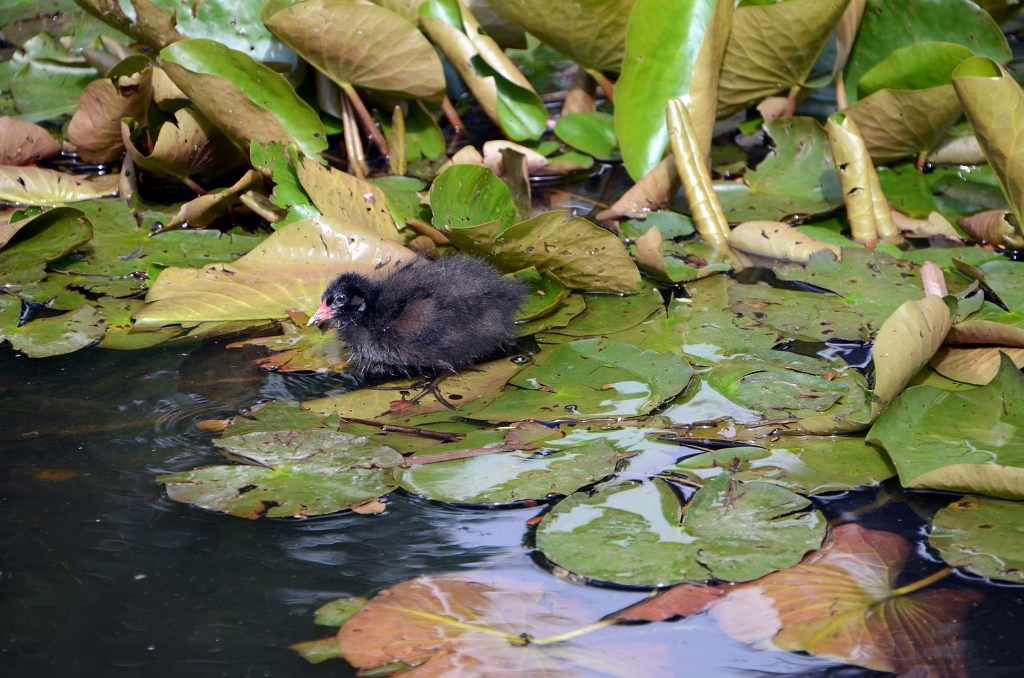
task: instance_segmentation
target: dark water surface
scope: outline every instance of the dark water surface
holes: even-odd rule
[[[343,515],[311,520],[247,520],[211,513],[167,500],[154,476],[223,460],[195,422],[232,415],[255,403],[276,398],[308,399],[345,385],[341,378],[289,376],[263,373],[251,367],[251,355],[208,343],[128,353],[89,350],[61,358],[30,360],[0,347],[0,677],[146,676],[351,676],[355,673],[339,659],[314,667],[287,648],[288,644],[328,636],[329,630],[312,624],[314,608],[339,596],[366,596],[418,575],[482,568],[527,581],[539,581],[593,610],[593,619],[643,599],[644,593],[583,586],[556,579],[535,562],[524,542],[525,522],[539,510],[481,511],[455,509],[399,493],[389,495],[387,513],[377,516]],[[614,640],[659,645],[678,676],[827,676],[848,678],[880,675],[795,654],[754,650],[723,635],[706,615],[672,622],[612,628],[596,632]],[[992,586],[952,576],[943,585],[977,587],[987,598],[970,616],[968,655],[971,676],[1024,676],[1024,587]],[[908,503],[889,503],[881,510],[865,511],[877,498],[873,492],[841,495],[820,502],[828,517],[857,513],[866,527],[893,530],[920,542],[924,523]],[[938,568],[922,547],[906,573],[907,582]]]

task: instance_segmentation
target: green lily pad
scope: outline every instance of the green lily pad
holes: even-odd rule
[[[348,364],[348,352],[336,332],[322,332],[319,327],[308,327],[303,323],[281,322],[282,335],[255,338],[229,344],[227,348],[237,348],[245,346],[259,346],[271,350],[271,355],[256,360],[256,364],[265,369],[283,372],[305,371],[321,373],[331,372],[342,373]]]
[[[341,511],[376,499],[397,487],[390,470],[402,463],[402,456],[390,448],[377,445],[364,438],[334,431],[332,430],[255,432],[214,441],[229,457],[247,461],[245,465],[204,467],[185,472],[159,476],[157,480],[165,485],[170,499],[253,520],[263,516],[301,518]]]
[[[626,330],[639,324],[664,307],[660,291],[652,287],[648,287],[640,294],[623,297],[611,295],[582,295],[586,302],[586,309],[574,318],[565,327],[549,329],[548,333],[578,338],[600,336]]]
[[[273,204],[288,211],[286,217],[274,225],[277,230],[290,223],[320,216],[320,212],[314,207],[299,181],[296,167],[301,161],[292,147],[290,153],[285,151],[285,146],[280,142],[272,142],[265,146],[254,138],[250,147],[250,161],[254,167],[270,177],[274,183],[274,189],[270,199]]]
[[[73,113],[86,86],[96,78],[97,74],[94,68],[63,64],[58,62],[45,60],[32,60],[21,68],[10,80],[9,90],[18,112],[22,114],[22,119],[30,122],[47,120]]]
[[[570,294],[563,300],[547,315],[528,321],[516,325],[516,336],[526,336],[552,329],[565,327],[576,317],[585,311],[587,305],[582,294]]]
[[[100,348],[116,350],[137,350],[161,344],[180,335],[180,330],[176,328],[169,328],[153,332],[131,332],[133,325],[133,315],[145,306],[142,299],[120,299],[103,297],[95,304],[105,317],[106,329],[99,344]]]
[[[1024,541],[1020,538],[1024,532],[1024,504],[967,496],[938,511],[933,520],[928,542],[931,547],[937,550],[947,564],[964,569],[984,577],[1024,584]]]
[[[407,491],[438,501],[456,504],[480,504],[493,505],[512,504],[529,500],[542,501],[553,495],[568,495],[585,486],[595,483],[614,472],[619,454],[600,439],[587,444],[563,449],[542,448],[538,450],[501,452],[480,456],[415,466],[395,472],[397,481]],[[431,446],[409,459],[413,463],[420,454],[432,455],[451,450],[458,450],[474,444],[474,437],[470,435],[460,443]]]
[[[774,269],[781,280],[808,283],[840,295],[845,302],[862,314],[874,330],[905,301],[919,299],[924,296],[917,265],[904,260],[899,260],[879,251],[858,248],[843,250],[842,262],[837,262],[832,255],[812,255],[811,261],[806,267],[790,265]]]
[[[869,432],[868,441],[883,447],[892,459],[904,487],[979,494],[998,498],[1018,500],[1024,499],[1024,441],[1018,432],[1024,424],[1024,376],[1004,354],[999,372],[989,384],[969,391],[949,392],[930,386],[919,386],[907,389],[884,410]]]
[[[30,219],[0,251],[0,285],[23,285],[40,281],[45,277],[45,265],[77,249],[89,241],[93,235],[92,226],[81,210],[70,208],[56,208],[42,213]]]
[[[225,420],[208,420],[200,426],[205,430],[214,430],[221,431],[225,437],[242,435],[247,433],[298,430],[305,431],[322,428],[337,429],[337,420],[333,419],[333,426],[328,424],[328,418],[321,414],[304,409],[299,402],[290,400],[275,400],[256,405],[244,413]]]
[[[665,473],[678,474],[702,485],[727,472],[735,479],[744,482],[761,481],[772,483],[803,495],[811,495],[876,486],[896,473],[886,455],[859,437],[801,437],[797,438],[783,438],[767,447],[732,447],[688,457],[665,469]]]
[[[758,412],[764,421],[789,421],[813,416],[832,408],[841,399],[848,397],[863,402],[866,382],[856,370],[839,368],[822,360],[787,352],[758,349],[741,351],[735,358],[716,363],[704,377],[706,383],[731,401],[745,408]]]
[[[965,59],[973,56],[973,52],[965,46],[954,43],[934,42],[915,43],[896,49],[887,57],[863,74],[858,83],[859,97],[866,97],[880,89],[909,90],[926,89],[952,83],[952,71]]]
[[[123,278],[133,283],[133,292],[145,289],[144,274],[152,267],[186,266],[199,267],[217,262],[233,261],[263,242],[265,236],[240,233],[224,233],[214,230],[178,230],[152,235],[148,228],[138,222],[125,202],[119,198],[82,203],[79,207],[93,226],[93,237],[74,257],[56,261],[51,268],[63,272],[84,275]]]
[[[659,164],[670,142],[665,108],[670,99],[685,97],[700,140],[698,147],[705,152],[710,147],[718,72],[725,51],[733,13],[733,3],[717,3],[712,0],[637,0],[629,19],[626,35],[626,51],[622,61],[621,74],[616,84],[615,129],[624,163],[631,177],[638,181]]]
[[[10,341],[13,347],[32,358],[48,357],[70,353],[94,344],[104,335],[106,328],[104,316],[91,306],[83,306],[78,309],[58,316],[34,320],[19,327],[0,331],[0,338]]]
[[[753,170],[746,172],[743,182],[729,181],[712,182],[730,224],[753,220],[781,220],[790,215],[816,216],[832,212],[843,205],[842,189],[832,163],[831,153],[824,129],[812,117],[779,118],[766,124],[764,130],[774,143],[774,148],[764,160]]]
[[[23,205],[56,206],[101,198],[117,194],[119,175],[115,174],[107,175],[90,180],[76,175],[38,167],[22,167],[0,166],[0,202],[4,202]]]
[[[819,293],[779,289],[765,285],[734,285],[729,288],[729,308],[746,321],[747,326],[757,326],[774,329],[787,338],[808,341],[826,341],[830,339],[868,340],[884,320],[883,316],[870,317],[846,301],[840,296]]]
[[[491,421],[516,421],[526,419],[549,420],[639,416],[648,413],[661,403],[672,398],[686,387],[693,373],[688,363],[678,356],[646,351],[630,345],[614,343],[596,339],[585,339],[564,344],[538,354],[533,362],[508,382],[516,390],[507,390],[496,399],[471,414],[473,418]]]
[[[569,290],[556,276],[549,272],[542,274],[533,267],[516,272],[515,277],[523,283],[527,289],[526,299],[516,315],[517,322],[523,322],[543,317],[552,313],[569,295]]]
[[[777,569],[795,565],[807,551],[817,548],[825,534],[825,519],[816,511],[807,512],[810,501],[779,487],[765,483],[742,484],[723,474],[695,493],[684,515],[677,495],[665,481],[624,481],[601,485],[592,494],[574,494],[554,507],[537,529],[537,546],[549,560],[576,574],[593,580],[640,586],[660,586],[715,577],[731,581],[750,581]]]

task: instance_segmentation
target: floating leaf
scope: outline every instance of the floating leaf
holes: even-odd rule
[[[648,482],[624,481],[601,485],[591,494],[578,493],[557,504],[537,529],[537,547],[552,561],[574,573],[591,579],[628,585],[657,586],[716,577],[734,581],[753,579],[779,568],[793,565],[809,550],[816,548],[824,536],[825,522],[818,512],[807,513],[808,500],[768,483],[740,484],[723,475],[695,493],[684,515],[677,496],[667,484],[659,480]]]
[[[695,150],[706,154],[710,147],[719,70],[726,49],[733,12],[734,3],[706,0],[638,0],[630,15],[626,35],[626,50],[622,63],[622,72],[616,86],[615,129],[624,162],[633,180],[639,180],[658,165],[669,143],[669,133],[665,107],[670,99],[685,97],[696,132]]]
[[[307,371],[320,373],[331,372],[343,372],[348,364],[348,353],[335,331],[322,332],[319,327],[307,327],[305,323],[281,322],[282,335],[256,338],[228,344],[227,348],[238,348],[249,345],[263,347],[272,351],[270,356],[258,359],[255,363],[265,369],[284,372]]]
[[[600,439],[578,446],[556,449],[542,447],[529,451],[508,451],[466,458],[414,466],[396,473],[397,482],[407,491],[438,501],[457,504],[511,504],[528,500],[545,501],[549,496],[569,494],[613,474],[619,454]],[[473,444],[471,435],[459,443],[427,447],[421,454],[433,455],[448,451],[458,452]],[[419,455],[413,455],[408,462],[415,464]]]
[[[769,96],[787,92],[792,88],[803,85],[848,5],[848,0],[791,0],[783,3],[758,3],[737,8],[723,62],[717,113],[719,117],[725,117]]]
[[[737,480],[743,482],[762,481],[772,483],[801,494],[814,495],[830,492],[850,490],[860,487],[873,487],[896,474],[886,455],[857,437],[787,438],[772,442],[769,447],[732,447],[690,456],[665,469],[665,473],[679,474],[703,485],[712,479],[728,472]]]
[[[1004,355],[999,373],[988,385],[968,391],[952,393],[930,386],[918,386],[907,389],[881,414],[869,433],[869,441],[884,448],[892,459],[904,487],[981,494],[998,498],[1024,500],[1024,440],[1016,433],[1024,424],[1024,377],[1009,358]]]
[[[834,528],[825,544],[794,567],[732,590],[723,601],[711,609],[713,615],[727,635],[756,646],[807,652],[815,656],[908,676],[910,671],[926,670],[930,676],[963,676],[963,621],[968,611],[982,596],[966,589],[929,590],[904,594],[892,588],[912,546],[896,534],[865,529],[853,523]]]
[[[505,391],[496,399],[473,413],[473,417],[493,421],[516,421],[524,419],[550,420],[637,416],[648,413],[661,403],[672,398],[683,390],[694,372],[687,362],[677,356],[642,350],[633,346],[596,339],[587,339],[567,343],[539,354],[532,363],[508,382],[518,388]]]
[[[1024,584],[1024,551],[1021,547],[1020,535],[1024,521],[1024,504],[968,496],[954,502],[937,512],[933,520],[928,542],[949,565],[962,568],[984,577]]]
[[[843,205],[842,190],[834,168],[826,134],[821,125],[810,117],[779,118],[766,124],[763,131],[774,141],[774,147],[756,169],[747,171],[742,182],[734,181],[717,181],[712,185],[731,224],[762,219],[779,220],[791,215],[819,215],[831,212]]]
[[[81,210],[70,208],[56,208],[18,222],[18,229],[0,250],[0,285],[24,285],[42,280],[45,276],[45,265],[79,248],[93,237],[92,226]]]
[[[33,358],[47,357],[71,353],[96,343],[103,335],[106,329],[104,316],[91,306],[83,306],[78,309],[58,316],[34,320],[19,327],[0,331],[0,338],[10,341],[14,348]]]
[[[0,167],[0,201],[14,204],[47,206],[67,204],[115,195],[118,191],[119,174],[106,175],[92,180],[79,178],[75,175],[37,167],[5,167]]]
[[[1,116],[0,121],[0,165],[15,166],[32,164],[41,159],[52,157],[60,152],[60,148],[55,139],[43,128],[37,125],[19,120],[9,116]]]
[[[361,669],[412,667],[411,676],[488,675],[499,672],[536,676],[590,676],[596,670],[605,675],[624,678],[636,675],[638,670],[649,676],[670,675],[667,664],[658,649],[617,642],[615,632],[573,637],[573,643],[542,642],[548,637],[560,636],[593,623],[587,612],[565,596],[548,591],[539,585],[483,572],[417,577],[382,591],[341,626],[336,642],[348,664]]]
[[[246,465],[204,467],[186,472],[159,476],[158,481],[164,484],[171,499],[253,520],[263,516],[301,518],[340,511],[371,501],[396,488],[389,469],[402,464],[402,456],[390,448],[374,444],[367,439],[333,431],[332,430],[257,432],[221,439],[215,442],[231,457],[246,460]]]

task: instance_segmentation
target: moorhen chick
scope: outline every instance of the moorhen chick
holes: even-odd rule
[[[456,372],[511,344],[514,338],[513,319],[525,296],[524,286],[517,280],[504,278],[490,265],[478,259],[459,257],[445,257],[435,261],[420,259],[377,275],[342,274],[329,284],[322,297],[322,303],[309,321],[310,326],[328,321],[328,326],[336,329],[351,352],[351,361],[363,372],[437,375]]]

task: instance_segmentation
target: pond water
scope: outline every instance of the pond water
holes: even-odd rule
[[[580,585],[553,576],[529,547],[526,523],[540,508],[495,511],[456,509],[397,492],[387,496],[387,512],[372,517],[347,513],[314,520],[246,520],[212,513],[168,500],[155,476],[223,460],[196,421],[229,416],[268,398],[309,399],[346,386],[341,377],[289,376],[258,371],[245,351],[208,343],[125,353],[90,350],[59,358],[30,360],[0,348],[0,672],[4,676],[355,676],[342,660],[311,666],[287,645],[328,636],[330,630],[313,624],[313,611],[340,596],[367,596],[421,574],[485,569],[528,582],[539,582],[589,608],[594,619],[644,599],[643,592]],[[607,628],[596,632],[608,640],[661,653],[673,676],[873,676],[878,674],[796,654],[756,650],[723,635],[707,614],[675,621]],[[955,575],[942,584],[975,588],[986,596],[968,620],[966,657],[970,676],[1024,676],[1024,587],[997,586]],[[918,515],[950,501],[948,496],[920,494],[903,501],[886,501],[886,489],[818,498],[828,518],[854,519],[869,528],[892,530],[921,545],[924,522]],[[940,566],[920,545],[899,583],[917,580]]]

